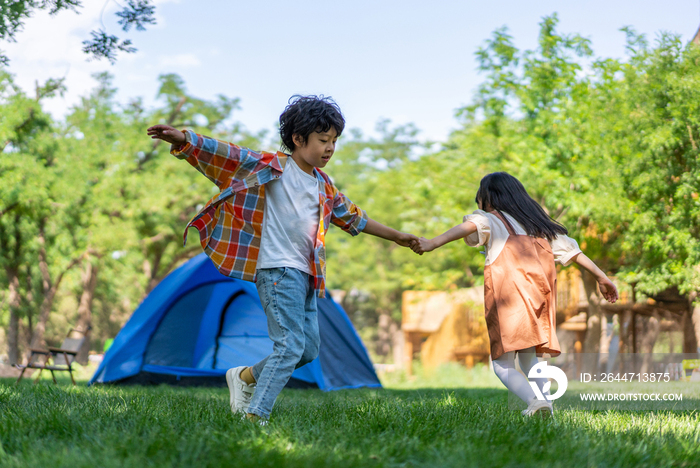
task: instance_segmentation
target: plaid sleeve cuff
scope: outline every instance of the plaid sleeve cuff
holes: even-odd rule
[[[349,233],[353,236],[356,236],[363,232],[367,224],[368,220],[367,212],[359,208],[358,209],[360,212],[360,216],[357,216],[350,225],[347,231]]]
[[[196,135],[193,131],[189,130],[181,130],[185,136],[185,143],[180,145],[171,145],[170,153],[179,159],[186,159],[190,156],[193,146],[191,142],[195,139]]]

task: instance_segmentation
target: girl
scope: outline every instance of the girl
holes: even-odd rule
[[[587,270],[596,278],[601,292],[608,302],[615,302],[619,296],[616,287],[596,265],[581,252],[576,241],[568,237],[566,228],[549,217],[538,203],[529,196],[521,183],[514,177],[502,171],[484,176],[475,198],[479,209],[464,218],[463,223],[432,239],[421,238],[412,244],[412,249],[419,254],[431,251],[449,242],[464,238],[468,246],[485,246],[486,254],[484,276],[485,312],[494,372],[507,388],[529,405],[522,413],[527,416],[538,414],[543,417],[552,416],[552,406],[548,400],[538,400],[526,377],[515,369],[515,356],[519,356],[520,367],[526,375],[537,362],[537,353],[547,353],[555,357],[561,353],[555,331],[556,319],[556,276],[555,261],[565,266],[575,263]],[[548,379],[536,379],[541,392],[546,395],[542,390]]]

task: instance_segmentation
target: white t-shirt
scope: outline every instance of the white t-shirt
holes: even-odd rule
[[[258,269],[268,268],[291,267],[312,275],[311,267],[313,250],[319,223],[319,183],[317,178],[302,171],[290,156],[280,179],[269,181],[265,186],[265,210],[261,240],[261,247],[257,265]]]
[[[476,225],[478,231],[466,237],[465,242],[472,247],[484,246],[486,250],[485,266],[493,263],[502,251],[510,234],[504,224],[497,216],[482,210],[475,210],[473,214],[464,216],[464,222],[470,221]],[[561,234],[550,242],[555,262],[559,263],[564,266],[568,266],[581,251],[576,241],[568,236]],[[516,235],[526,235],[526,231],[513,217],[503,211],[502,213],[511,224]]]

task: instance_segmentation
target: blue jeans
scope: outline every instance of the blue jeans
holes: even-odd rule
[[[310,275],[294,268],[283,267],[257,270],[256,286],[267,318],[269,335],[273,343],[273,353],[250,368],[257,385],[247,412],[269,419],[276,398],[288,381],[295,369],[315,359],[318,355],[320,342],[316,296]]]

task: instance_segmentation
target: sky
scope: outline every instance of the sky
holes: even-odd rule
[[[388,118],[395,124],[415,123],[421,140],[444,141],[458,125],[454,111],[471,102],[475,89],[484,77],[478,73],[475,53],[494,30],[506,25],[518,49],[535,48],[541,19],[556,12],[560,21],[558,31],[565,34],[576,33],[590,39],[596,57],[625,57],[625,35],[619,28],[629,25],[653,41],[663,31],[679,34],[684,41],[691,40],[700,26],[700,0],[564,0],[436,1],[392,0],[316,1],[155,0],[157,23],[143,32],[122,33],[113,14],[120,8],[116,0],[84,0],[79,14],[66,10],[53,17],[41,11],[26,21],[24,29],[16,35],[16,43],[0,43],[10,60],[9,69],[19,86],[32,95],[36,81],[65,77],[67,94],[45,101],[45,108],[59,119],[97,84],[91,74],[103,71],[113,73],[120,103],[139,96],[147,106],[156,106],[157,76],[175,72],[183,78],[189,94],[209,100],[219,94],[240,98],[241,109],[234,112],[234,118],[250,130],[273,129],[290,96],[297,94],[321,94],[333,97],[342,109],[349,128],[360,128],[365,134],[374,135],[377,121]],[[87,61],[81,50],[83,41],[104,24],[108,33],[131,39],[139,51],[134,54],[120,54],[114,66],[105,61]]]

